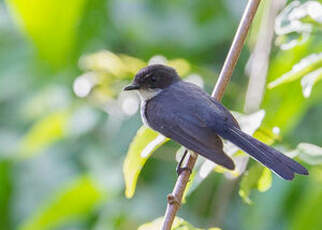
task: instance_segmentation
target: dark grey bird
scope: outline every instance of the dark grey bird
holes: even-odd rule
[[[173,68],[163,65],[150,65],[140,70],[136,75],[132,84],[124,88],[124,90],[136,90],[141,98],[141,113],[143,122],[151,128],[181,144],[188,149],[193,151],[218,164],[232,170],[235,166],[233,161],[223,150],[223,144],[221,138],[226,139],[236,145],[241,149],[283,178],[287,180],[292,180],[295,173],[299,174],[308,175],[308,171],[300,164],[275,149],[270,147],[256,139],[245,133],[241,130],[236,120],[228,110],[221,104],[196,85],[181,80],[177,73]]]

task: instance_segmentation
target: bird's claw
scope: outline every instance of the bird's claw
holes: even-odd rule
[[[192,169],[188,167],[181,167],[186,156],[188,152],[188,150],[186,149],[181,159],[176,168],[176,171],[178,176],[184,171],[189,171],[191,175],[192,172]]]
[[[191,175],[192,171],[191,168],[187,167],[177,167],[176,170],[178,176],[180,176],[180,174],[184,171],[188,171]]]

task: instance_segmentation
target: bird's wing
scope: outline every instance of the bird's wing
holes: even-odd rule
[[[167,110],[163,105],[165,104],[159,102],[156,100],[152,100],[147,105],[146,109],[147,109],[146,115],[148,123],[152,128],[181,144],[187,148],[196,152],[210,160],[229,169],[234,169],[234,164],[231,158],[224,153],[223,148],[223,143],[217,134],[205,125],[198,115],[199,114],[191,112],[187,113],[181,112],[174,108],[169,111],[169,107],[171,107],[171,103],[168,103]]]
[[[213,97],[209,97],[210,100],[215,108],[220,111],[224,118],[222,122],[223,122],[227,125],[225,126],[232,126],[236,127],[240,129],[239,125],[237,121],[233,116],[229,110],[223,105],[214,98]]]

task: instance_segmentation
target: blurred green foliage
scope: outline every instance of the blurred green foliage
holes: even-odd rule
[[[175,166],[175,153],[180,147],[172,141],[165,142],[160,149],[148,148],[147,155],[152,155],[149,160],[138,158],[156,134],[148,135],[150,139],[129,146],[142,124],[138,113],[139,101],[134,94],[121,93],[121,89],[130,81],[137,70],[149,63],[162,62],[175,67],[181,76],[200,85],[210,92],[226,55],[246,1],[224,0],[183,1],[83,0],[60,1],[46,0],[42,1],[0,0],[0,229],[136,229],[145,223],[148,228],[151,221],[164,214],[167,194],[171,191],[176,179]],[[218,226],[224,229],[322,229],[322,224],[319,212],[322,200],[322,186],[321,151],[322,141],[321,104],[322,98],[321,63],[322,41],[321,24],[322,10],[321,1],[293,1],[289,0],[276,21],[267,79],[268,85],[261,108],[265,110],[265,115],[244,126],[253,129],[254,136],[281,149],[292,157],[296,157],[309,168],[310,177],[298,177],[292,182],[283,181],[251,160],[245,175],[225,171],[218,167],[202,179],[196,170],[184,205],[178,215],[184,217],[182,229],[205,229]],[[261,17],[271,0],[265,0],[256,18],[250,38],[242,54],[231,82],[222,101],[231,110],[242,111],[248,81],[244,67],[256,41]],[[124,196],[125,186],[122,171],[130,168],[123,164],[126,158],[133,169],[127,172],[133,190],[128,192],[128,197],[132,196],[136,185],[136,193],[131,200]],[[235,154],[236,161],[245,162],[245,157],[240,151]],[[245,200],[251,201],[252,205],[245,204],[238,193],[242,193]],[[130,149],[136,162],[127,153]],[[273,130],[280,130],[279,135],[274,134]],[[205,163],[200,161],[197,170]]]
[[[39,51],[39,55],[53,65],[58,67],[66,63],[70,58],[70,53],[72,50],[75,43],[77,25],[82,17],[84,6],[86,4],[86,0],[76,0],[64,1],[48,0],[44,1],[38,0],[25,1],[21,0],[8,0],[7,2],[20,27],[32,41]]]
[[[270,171],[266,168],[258,164],[257,164],[255,165],[254,165],[246,172],[241,181],[240,187],[239,194],[244,200],[246,203],[251,204],[252,202],[249,198],[251,190],[252,189],[257,187],[258,191],[264,192],[268,190],[271,186],[272,181],[272,177]]]
[[[22,224],[22,226],[18,229],[28,230],[47,229],[51,229],[58,225],[62,222],[67,219],[68,220],[82,214],[86,213],[91,212],[95,204],[102,202],[102,198],[103,194],[87,176],[83,176],[75,181],[69,188],[62,189],[59,193],[54,195],[54,200],[49,203],[46,208],[40,209],[40,213],[36,213],[34,217],[28,220],[28,222]]]
[[[193,227],[193,226],[181,218],[177,217],[176,217],[173,224],[172,228],[175,230],[201,230],[203,229]],[[145,224],[139,227],[138,230],[149,230],[160,229],[162,226],[162,222],[163,218],[161,217],[160,217],[150,223]],[[210,228],[207,230],[221,230],[218,228]]]

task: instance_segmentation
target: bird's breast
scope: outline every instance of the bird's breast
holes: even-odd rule
[[[147,120],[146,114],[146,110],[148,101],[144,100],[142,100],[141,103],[141,108],[140,110],[142,121],[144,124],[145,125],[149,127],[150,127]]]

